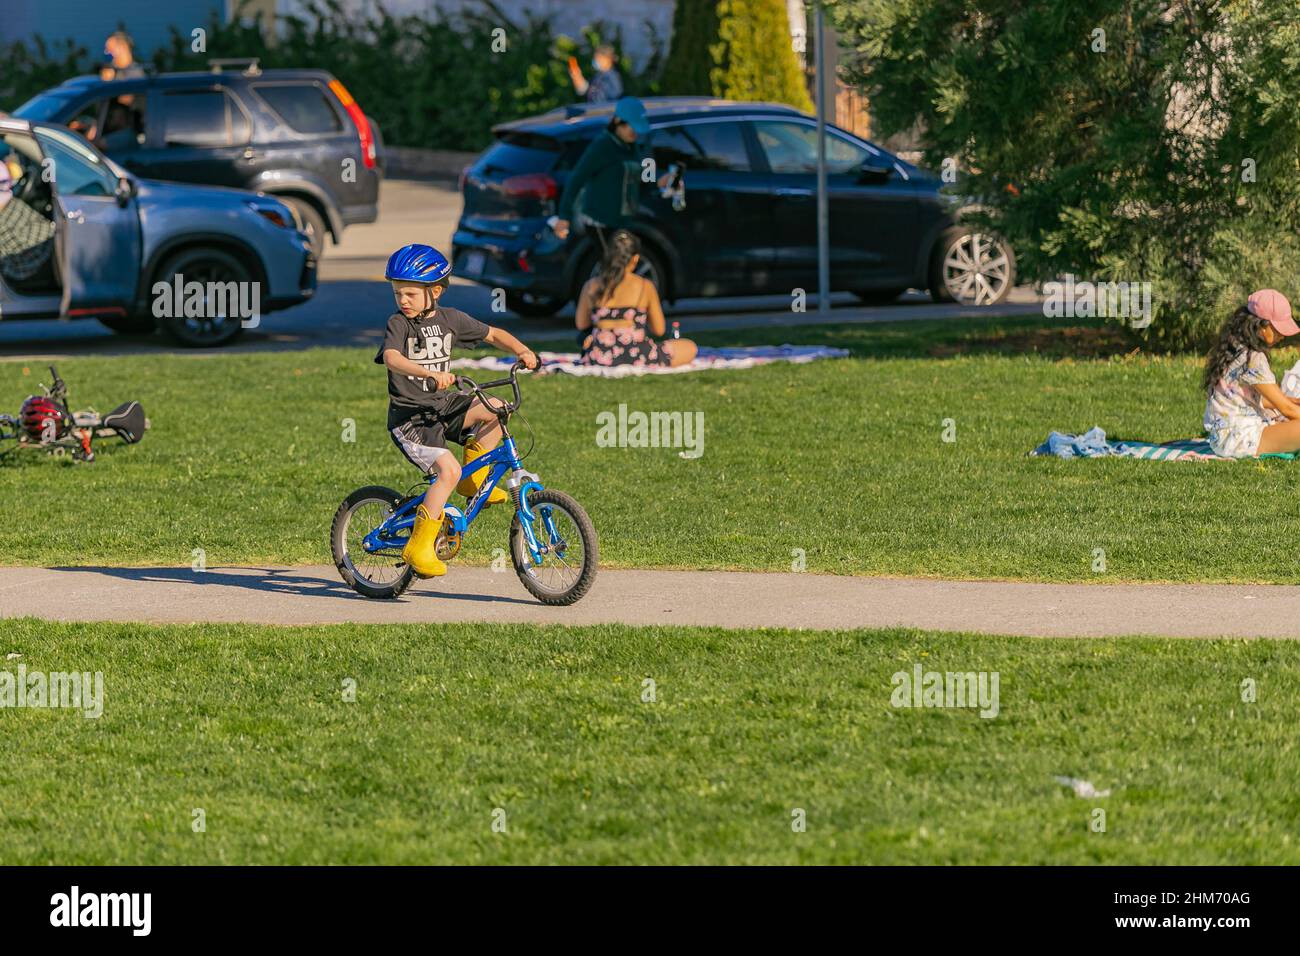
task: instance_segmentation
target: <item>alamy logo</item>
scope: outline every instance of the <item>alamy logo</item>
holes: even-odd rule
[[[1073,275],[1067,275],[1064,282],[1054,281],[1043,283],[1043,313],[1045,317],[1119,318],[1129,320],[1129,324],[1136,329],[1146,328],[1152,322],[1152,282],[1104,282],[1076,281]]]
[[[256,328],[260,323],[260,282],[201,282],[195,281],[186,282],[182,273],[175,273],[172,283],[157,281],[152,288],[153,300],[152,311],[155,318],[198,318],[203,319],[238,318],[243,328]]]
[[[682,458],[696,459],[702,456],[704,447],[704,412],[629,411],[626,404],[620,403],[617,412],[603,411],[596,415],[597,428],[596,443],[598,447],[675,448],[688,449],[680,454]]]
[[[0,671],[0,710],[7,708],[21,708],[80,709],[84,718],[96,719],[103,715],[104,696],[102,672],[28,672],[25,665],[19,665],[17,672]]]
[[[995,718],[999,712],[1000,672],[951,672],[923,671],[921,664],[916,664],[911,674],[904,671],[895,672],[891,680],[894,690],[891,696],[891,705],[896,708],[980,708],[980,718]]]
[[[51,897],[50,925],[56,927],[131,927],[134,936],[148,936],[151,931],[151,893],[82,893],[77,885],[73,885],[69,893],[58,893]]]

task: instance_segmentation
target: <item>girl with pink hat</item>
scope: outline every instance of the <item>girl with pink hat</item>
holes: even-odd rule
[[[1245,306],[1238,308],[1223,326],[1219,340],[1207,358],[1203,382],[1208,395],[1203,424],[1213,450],[1219,455],[1236,458],[1256,457],[1261,454],[1300,451],[1300,404],[1282,392],[1269,364],[1267,351],[1289,336],[1300,334],[1300,328],[1292,317],[1290,302],[1278,290],[1266,289],[1251,294]]]

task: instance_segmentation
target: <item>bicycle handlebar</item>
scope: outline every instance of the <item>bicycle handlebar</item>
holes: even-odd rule
[[[50,386],[46,389],[50,397],[60,401],[66,399],[66,385],[59,375],[55,366],[51,364],[48,368],[51,374],[52,380]]]
[[[502,410],[509,414],[517,410],[521,404],[522,398],[517,378],[518,371],[525,367],[523,361],[516,361],[512,367],[508,377],[483,383],[477,383],[466,377],[457,375],[456,384],[458,388],[470,390],[482,400],[485,407],[494,408],[487,401],[487,396],[483,394],[484,390],[508,385],[513,389],[514,401],[506,404]]]

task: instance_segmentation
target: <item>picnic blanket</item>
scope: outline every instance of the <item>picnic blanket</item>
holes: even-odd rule
[[[798,346],[786,344],[779,346],[766,346],[710,348],[701,347],[695,359],[687,364],[674,367],[625,365],[607,366],[583,365],[579,363],[580,353],[539,352],[543,373],[561,373],[570,375],[615,378],[653,374],[670,374],[712,369],[744,369],[777,362],[786,362],[800,364],[823,359],[849,357],[849,350],[819,346]],[[506,372],[515,360],[510,357],[493,355],[480,358],[460,358],[451,363],[451,368],[479,368]]]
[[[1107,439],[1105,432],[1098,426],[1081,435],[1074,435],[1052,431],[1046,441],[1029,453],[1034,456],[1053,456],[1065,459],[1115,456],[1150,460],[1173,461],[1231,461],[1238,460],[1215,454],[1206,438],[1190,438],[1161,443]],[[1258,456],[1264,458],[1294,459],[1296,455],[1289,453],[1273,453]]]

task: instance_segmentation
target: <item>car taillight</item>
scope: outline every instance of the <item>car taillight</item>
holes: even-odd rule
[[[500,184],[505,194],[514,198],[528,198],[542,200],[555,199],[558,195],[558,185],[555,179],[546,174],[538,173],[515,175],[507,178]]]
[[[376,161],[376,148],[372,132],[367,118],[361,109],[341,82],[335,79],[330,81],[329,88],[338,98],[356,127],[358,132],[362,152],[363,162],[367,168],[374,169]]]
[[[465,187],[470,168],[470,166],[466,166],[462,168],[459,176],[458,185],[458,191],[463,192]]]

